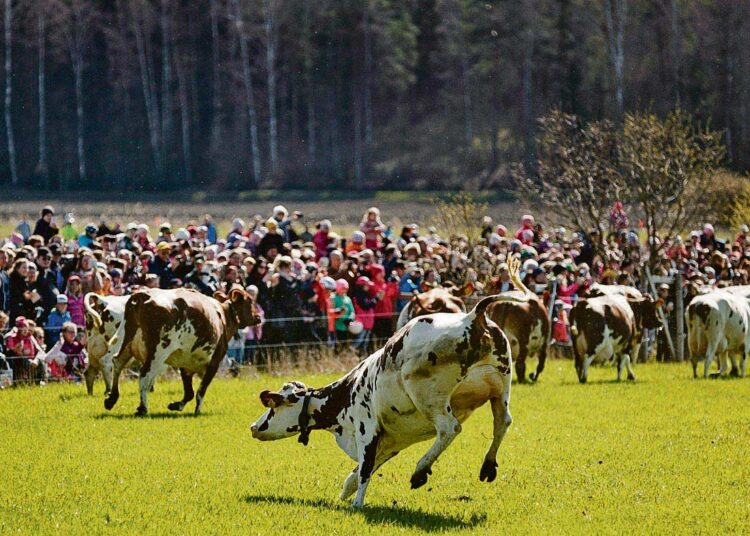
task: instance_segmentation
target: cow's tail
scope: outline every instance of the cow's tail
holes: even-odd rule
[[[500,302],[505,302],[526,303],[529,301],[528,297],[521,297],[509,295],[495,295],[482,298],[468,315],[473,317],[472,321],[484,329],[490,320],[487,314],[487,310],[490,305]]]
[[[138,314],[141,305],[150,299],[149,295],[145,293],[135,293],[129,298],[125,308],[125,312],[123,320],[120,324],[115,334],[108,343],[110,349],[109,354],[117,358],[125,347],[131,342],[140,326]]]
[[[696,361],[707,352],[709,326],[711,322],[711,311],[706,311],[711,308],[707,303],[700,302],[690,304],[685,312],[686,324],[688,331],[688,348],[692,359]],[[707,319],[703,322],[702,317]]]
[[[102,323],[101,317],[97,310],[91,305],[90,301],[93,297],[99,302],[99,296],[95,293],[91,292],[86,294],[83,301],[86,313],[92,320],[93,326],[98,329]]]

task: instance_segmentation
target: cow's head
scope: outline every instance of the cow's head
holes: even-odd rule
[[[461,299],[455,295],[450,289],[437,288],[413,297],[411,303],[411,317],[414,318],[420,316],[437,313],[458,313],[465,312],[465,307]]]
[[[260,402],[268,409],[249,427],[254,438],[263,441],[277,440],[293,436],[300,432],[300,417],[302,413],[307,388],[303,383],[296,381],[284,384],[279,392],[265,390],[260,393]]]
[[[662,298],[654,302],[651,296],[647,295],[640,299],[629,299],[628,301],[633,311],[636,323],[639,327],[647,329],[655,329],[662,326],[657,314],[657,307],[663,304]]]
[[[254,305],[254,301],[250,294],[244,290],[239,288],[235,288],[230,291],[227,299],[232,305],[238,319],[239,327],[242,328],[259,324],[261,320]]]

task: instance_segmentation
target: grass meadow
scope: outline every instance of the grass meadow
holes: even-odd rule
[[[686,534],[747,533],[750,528],[750,380],[694,381],[688,365],[645,364],[637,367],[638,383],[614,383],[615,369],[594,369],[587,385],[578,385],[571,361],[552,361],[537,385],[514,385],[511,406],[515,420],[500,451],[498,479],[492,484],[480,483],[477,476],[492,430],[490,407],[484,406],[465,424],[463,432],[435,465],[427,486],[412,492],[408,477],[429,443],[415,445],[378,470],[368,490],[366,507],[358,512],[337,499],[344,478],[354,465],[337,447],[331,435],[315,431],[307,448],[290,439],[272,444],[253,441],[247,427],[263,410],[256,398],[261,388],[278,388],[287,378],[266,376],[215,381],[208,392],[203,416],[168,413],[165,405],[182,394],[177,381],[158,382],[150,401],[153,415],[136,419],[136,383],[126,382],[122,398],[111,414],[103,410],[100,382],[95,397],[86,397],[81,385],[50,385],[45,388],[18,388],[0,392],[0,532],[35,534],[237,534],[383,534],[413,532],[461,532],[473,534]],[[319,386],[335,378],[334,374],[302,377],[308,385]]]

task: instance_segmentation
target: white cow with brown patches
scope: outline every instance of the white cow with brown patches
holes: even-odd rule
[[[268,409],[251,427],[252,436],[260,440],[276,440],[300,434],[299,441],[306,445],[311,430],[326,430],[333,433],[338,445],[358,464],[344,482],[341,498],[345,499],[357,492],[353,505],[361,507],[372,474],[384,463],[412,444],[435,437],[434,443],[418,463],[411,479],[411,488],[418,488],[425,484],[435,461],[461,431],[461,424],[479,407],[489,400],[493,415],[493,439],[482,464],[479,480],[491,482],[497,477],[496,453],[512,420],[509,407],[512,372],[510,346],[504,334],[486,315],[487,306],[497,301],[520,299],[512,296],[495,296],[482,299],[470,313],[439,313],[415,318],[395,334],[382,349],[371,355],[344,377],[320,389],[312,389],[299,382],[286,383],[279,392],[262,391],[260,400]],[[517,262],[512,273],[517,278]]]
[[[86,324],[87,350],[89,358],[89,365],[85,373],[85,377],[88,395],[93,395],[93,383],[99,372],[105,372],[102,360],[109,350],[109,343],[116,333],[124,318],[126,304],[130,296],[101,296],[95,293],[88,293],[84,298],[84,303],[86,314]],[[111,375],[103,374],[105,385],[105,395],[111,391],[112,380]]]

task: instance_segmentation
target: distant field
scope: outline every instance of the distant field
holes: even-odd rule
[[[399,231],[403,224],[414,222],[425,226],[435,223],[434,207],[430,200],[442,194],[426,192],[375,192],[366,196],[347,196],[343,193],[331,192],[296,192],[267,192],[254,195],[251,201],[248,195],[227,193],[224,197],[214,194],[209,197],[197,193],[190,197],[173,195],[133,194],[125,196],[113,194],[111,199],[101,192],[74,195],[26,198],[22,200],[4,200],[0,208],[0,236],[7,236],[24,214],[34,223],[42,206],[49,203],[56,208],[61,223],[63,213],[73,211],[77,219],[77,226],[81,227],[90,222],[98,223],[103,216],[108,222],[119,222],[124,225],[133,220],[150,224],[153,233],[161,222],[168,221],[176,228],[191,223],[201,224],[205,213],[211,214],[222,233],[228,232],[232,219],[238,217],[249,220],[257,213],[267,220],[274,205],[283,204],[291,211],[298,210],[303,212],[311,228],[317,220],[329,218],[338,232],[349,232],[359,225],[364,211],[374,205],[381,209],[383,221],[391,224]],[[488,213],[499,223],[515,224],[528,206],[518,201],[498,200],[497,196],[485,193],[478,196],[489,201]]]
[[[154,414],[144,420],[131,416],[137,404],[135,383],[127,382],[118,406],[110,413],[103,411],[100,382],[94,398],[85,397],[83,386],[72,385],[14,389],[0,392],[0,455],[3,484],[0,488],[0,532],[28,534],[138,533],[157,534],[386,534],[409,532],[462,532],[468,534],[703,534],[746,533],[750,523],[750,380],[693,381],[688,365],[640,365],[638,383],[613,383],[614,369],[595,369],[587,385],[577,384],[571,361],[552,361],[537,385],[514,386],[511,407],[515,420],[500,451],[498,479],[492,485],[478,482],[478,472],[492,435],[491,412],[485,406],[465,424],[464,431],[438,461],[427,485],[416,491],[409,490],[410,473],[429,443],[416,444],[380,469],[368,490],[366,508],[356,512],[337,499],[344,478],[353,466],[327,433],[314,432],[306,449],[293,439],[264,444],[251,439],[248,426],[262,411],[256,395],[263,388],[278,388],[284,379],[276,377],[216,381],[209,389],[202,417],[168,413],[164,407],[181,392],[177,381],[159,382],[150,400]],[[321,386],[334,376],[305,377],[307,384]]]

